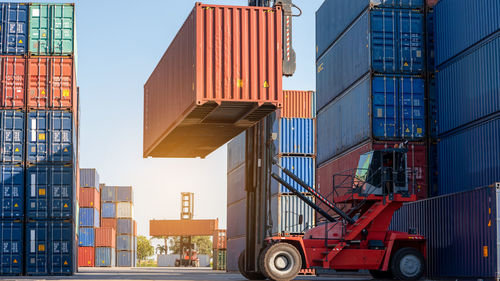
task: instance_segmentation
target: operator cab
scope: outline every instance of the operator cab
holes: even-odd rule
[[[403,148],[395,148],[393,149],[377,150],[368,152],[361,155],[359,161],[354,180],[353,192],[365,195],[383,195],[396,193],[408,195],[407,156],[406,158],[407,149]]]

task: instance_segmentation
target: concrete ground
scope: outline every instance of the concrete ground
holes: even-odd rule
[[[149,268],[81,268],[79,273],[73,276],[67,277],[6,277],[0,278],[0,280],[79,280],[83,281],[110,280],[132,281],[145,280],[161,280],[184,281],[246,281],[246,279],[237,273],[229,273],[218,271],[214,271],[207,268],[157,268],[151,267]],[[296,279],[305,281],[309,280],[314,281],[343,281],[372,280],[371,276],[356,274],[354,275],[333,276],[323,277],[301,276]]]

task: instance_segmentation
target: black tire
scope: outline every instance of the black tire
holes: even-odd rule
[[[240,255],[238,261],[238,268],[240,272],[241,276],[242,275],[249,280],[266,280],[266,278],[262,273],[258,272],[246,272],[245,269],[245,249]]]
[[[402,248],[397,251],[391,258],[391,271],[396,279],[401,280],[417,280],[421,279],[425,272],[425,264],[423,256],[419,251],[414,248]]]
[[[388,271],[372,270],[369,271],[372,277],[376,279],[393,279],[394,277],[392,273],[393,272]]]
[[[302,258],[300,252],[293,246],[287,243],[277,243],[265,249],[261,254],[259,260],[260,269],[265,276],[270,279],[276,281],[286,281],[293,280],[299,273],[302,268]]]

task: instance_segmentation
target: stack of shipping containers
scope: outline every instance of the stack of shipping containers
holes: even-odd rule
[[[99,175],[95,169],[80,169],[79,212],[79,227],[78,236],[79,240],[78,257],[78,267],[94,267],[96,240],[96,231],[99,227],[100,221],[100,202]]]
[[[1,275],[71,275],[75,269],[74,253],[76,245],[75,221],[78,171],[78,137],[78,112],[74,44],[74,6],[70,4],[40,4],[0,3],[0,11],[3,16],[0,38],[0,60],[2,72],[2,86],[0,90],[0,115],[1,149],[0,166],[2,170],[0,177],[1,201],[0,243],[2,247]]]
[[[434,46],[435,60],[430,63],[434,68],[429,80],[429,97],[434,114],[429,123],[432,127],[430,154],[434,170],[432,194],[437,197],[405,205],[395,216],[391,227],[395,230],[406,231],[410,228],[415,228],[428,239],[428,259],[427,271],[429,276],[439,278],[457,277],[467,279],[497,279],[500,271],[498,261],[500,257],[499,241],[500,185],[500,37],[500,3],[496,0],[473,1],[461,0],[440,0],[434,8],[433,13],[428,15],[429,32],[429,45]]]
[[[281,165],[292,171],[312,187],[314,186],[315,156],[315,121],[314,114],[315,96],[313,92],[305,91],[284,91],[283,109],[268,117],[274,119],[273,133],[275,137],[274,146],[276,157]],[[245,162],[245,150],[246,134],[242,133],[228,143],[227,202],[227,216],[228,220],[227,231],[227,271],[238,271],[237,263],[240,253],[245,249],[246,221],[241,219],[246,217]],[[273,225],[271,230],[272,234],[285,233],[301,233],[315,224],[315,212],[299,199],[289,193],[287,189],[279,185],[273,180],[271,183],[270,212]],[[305,191],[285,175],[281,174],[284,179],[300,191]],[[303,215],[303,223],[299,224],[299,216]]]
[[[131,186],[107,186],[103,185],[101,195],[101,218],[102,227],[111,228],[115,230],[116,236],[116,241],[115,258],[111,252],[109,257],[106,261],[110,266],[127,267],[131,267],[135,266],[136,255],[137,227],[136,223],[133,219],[133,191]],[[117,260],[114,265],[113,259]]]
[[[358,0],[354,1],[325,1],[316,14],[317,102],[317,188],[323,195],[332,200],[334,191],[337,187],[345,187],[346,176],[336,176],[334,181],[333,175],[353,175],[361,154],[376,149],[391,148],[405,140],[409,141],[408,164],[411,189],[420,198],[427,198],[427,147],[425,142],[426,130],[425,81],[424,7],[423,0],[409,1],[385,1]]]
[[[213,238],[213,262],[212,266],[214,270],[220,270],[225,271],[227,268],[227,241],[226,234],[227,234],[226,230],[223,230],[219,229],[215,231]]]

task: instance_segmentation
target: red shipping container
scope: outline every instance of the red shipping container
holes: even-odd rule
[[[315,118],[315,100],[314,95],[316,94],[312,91],[301,91],[283,90],[283,105],[281,111],[281,118]]]
[[[344,153],[320,166],[317,170],[317,187],[319,192],[330,200],[333,200],[333,175],[352,175],[357,167],[360,155],[371,150],[378,150],[388,148],[392,148],[400,142],[394,142],[374,143],[370,141],[362,144]],[[422,199],[427,198],[428,194],[427,173],[427,150],[425,144],[417,143],[408,143],[407,164],[410,190],[414,189],[414,193],[416,194],[418,199]],[[349,183],[348,180],[351,179],[346,176],[335,176],[335,185],[340,186],[347,187]],[[338,190],[340,194],[348,189],[343,190]]]
[[[77,91],[75,86],[74,71],[74,62],[73,58],[65,57],[36,57],[28,59],[28,72],[27,70],[28,107],[35,109],[70,109],[75,107]]]
[[[115,218],[101,218],[101,221],[100,226],[104,228],[114,228],[116,231],[117,225],[117,219]]]
[[[133,234],[136,238],[137,234],[137,222],[135,219],[133,222]]]
[[[0,104],[1,108],[17,109],[24,108],[25,102],[25,79],[26,59],[22,57],[12,56],[0,56],[1,62],[0,64],[1,70]]]
[[[218,148],[281,106],[282,100],[282,15],[281,8],[222,6],[197,3],[144,86],[144,138],[143,157],[204,157]]]
[[[95,248],[93,247],[78,247],[78,266],[81,267],[94,267],[95,263]]]
[[[109,227],[102,227],[95,229],[95,247],[105,247],[116,248],[116,232],[115,228]]]
[[[79,206],[85,208],[95,208],[100,211],[100,191],[94,188],[84,188],[80,187],[79,190]]]

